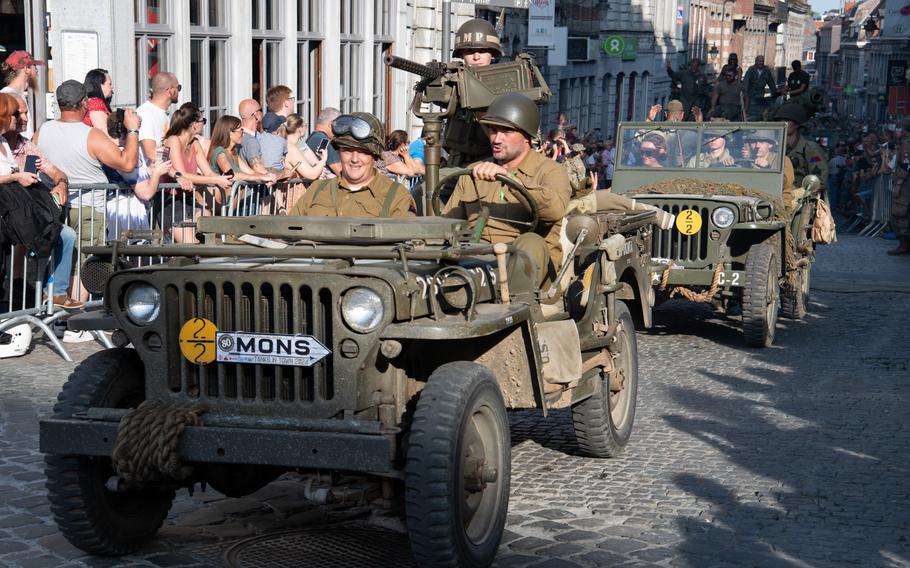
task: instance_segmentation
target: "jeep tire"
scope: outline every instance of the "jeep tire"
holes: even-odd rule
[[[154,537],[169,512],[175,494],[172,489],[163,490],[153,488],[115,493],[108,490],[105,482],[115,474],[109,457],[49,455],[45,459],[46,486],[51,510],[59,529],[71,544],[91,554],[106,556],[120,556],[137,550]],[[129,408],[137,406],[144,400],[144,368],[138,353],[134,349],[118,348],[99,352],[90,356],[75,369],[63,387],[53,410],[53,418],[69,418],[92,407]]]
[[[508,421],[500,388],[490,369],[472,362],[452,362],[435,369],[419,396],[407,442],[405,506],[411,549],[418,566],[485,567],[493,563],[504,529],[509,499],[511,446]]]
[[[605,458],[616,457],[621,453],[629,441],[633,427],[637,396],[638,373],[637,362],[637,346],[632,315],[624,302],[616,301],[618,319],[621,324],[615,344],[618,355],[613,359],[614,369],[612,377],[602,371],[594,394],[572,406],[572,420],[577,442],[583,453],[592,457]]]
[[[754,347],[769,347],[773,343],[780,301],[780,293],[779,278],[780,266],[777,253],[772,242],[766,241],[754,245],[749,249],[745,267],[745,281],[742,294],[742,323],[744,338],[747,345]]]

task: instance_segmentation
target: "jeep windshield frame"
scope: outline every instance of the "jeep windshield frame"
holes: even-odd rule
[[[781,122],[769,123],[726,123],[631,122],[619,124],[613,182],[613,191],[625,194],[637,194],[639,188],[645,185],[679,179],[738,184],[750,190],[758,191],[776,199],[782,197],[784,155],[780,150],[786,145],[786,124]],[[659,167],[647,167],[642,152],[643,143],[647,154],[658,157]],[[724,140],[721,149],[711,141]],[[761,158],[771,155],[766,167]],[[654,160],[649,158],[648,164],[655,164]],[[764,140],[770,147],[761,145]]]

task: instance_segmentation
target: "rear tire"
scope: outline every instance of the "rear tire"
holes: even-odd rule
[[[51,510],[59,529],[71,544],[91,554],[106,556],[120,556],[137,550],[154,537],[169,512],[175,494],[173,490],[147,489],[115,493],[107,490],[106,483],[114,473],[110,457],[49,455],[45,459],[46,486]],[[132,408],[144,400],[144,366],[134,349],[116,348],[93,354],[77,367],[64,385],[53,411],[53,418],[68,418],[91,407]]]
[[[510,479],[510,440],[509,427],[500,388],[493,375],[486,367],[470,362],[452,362],[435,369],[420,394],[408,438],[406,473],[406,508],[408,529],[412,552],[418,565],[437,567],[487,567],[493,562],[503,534],[508,506]]]
[[[742,322],[744,338],[747,345],[754,347],[768,347],[773,344],[780,300],[779,271],[780,267],[777,253],[772,243],[766,241],[752,246],[749,250],[745,268],[745,283],[742,294]]]
[[[633,320],[626,303],[616,301],[618,319],[623,324],[617,337],[618,355],[614,360],[614,376],[612,382],[610,376],[602,372],[595,394],[572,406],[572,420],[577,441],[582,451],[587,455],[600,458],[616,457],[623,451],[629,440],[632,432],[637,398],[638,372],[637,363],[637,345]]]

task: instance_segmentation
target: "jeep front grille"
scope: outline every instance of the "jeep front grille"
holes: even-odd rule
[[[691,236],[684,235],[677,230],[675,226],[668,230],[654,230],[652,245],[652,257],[680,261],[701,261],[706,259],[708,255],[708,240],[710,217],[710,211],[706,208],[693,205],[677,204],[669,205],[658,205],[665,211],[678,215],[680,211],[691,209],[698,211],[702,219],[702,225],[699,232]]]
[[[184,358],[178,348],[178,332],[183,323],[195,317],[201,317],[213,321],[219,330],[260,333],[299,334],[311,335],[331,350],[333,345],[332,293],[328,288],[241,282],[186,282],[181,290],[177,285],[166,285],[164,303],[171,337],[168,344],[175,347],[168,352],[168,386],[171,391],[193,400],[202,399],[218,400],[237,404],[270,402],[319,404],[332,400],[334,395],[333,364],[331,355],[310,367],[214,362],[207,365],[195,365]]]

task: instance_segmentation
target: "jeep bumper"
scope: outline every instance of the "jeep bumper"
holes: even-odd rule
[[[668,286],[678,285],[687,286],[712,286],[715,270],[711,268],[670,268],[667,283]],[[719,282],[719,286],[728,288],[733,287],[742,287],[745,282],[745,271],[725,270],[721,275]]]
[[[248,464],[280,466],[291,468],[342,470],[369,473],[391,473],[391,441],[387,434],[372,434],[210,426],[186,426],[178,448],[180,458],[186,462]],[[51,418],[40,421],[40,451],[49,454],[85,456],[111,456],[117,439],[118,422],[73,418]]]

